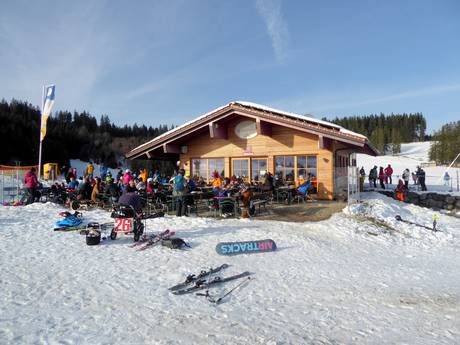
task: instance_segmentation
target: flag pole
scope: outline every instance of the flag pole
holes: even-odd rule
[[[40,118],[41,118],[39,132],[39,153],[38,172],[38,179],[42,178],[41,177],[41,170],[42,150],[42,134],[43,116],[44,106],[45,90],[45,86],[43,86],[42,93],[41,109],[41,113]]]

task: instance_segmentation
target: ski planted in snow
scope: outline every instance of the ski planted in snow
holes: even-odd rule
[[[197,280],[194,285],[184,289],[172,291],[173,294],[177,295],[181,295],[195,292],[200,290],[207,289],[215,285],[223,283],[237,279],[249,276],[251,273],[247,271],[245,271],[245,272],[231,276],[223,278],[220,277],[216,277],[209,281],[207,281],[204,279]]]
[[[135,250],[137,251],[141,251],[145,250],[150,247],[155,245],[161,243],[161,240],[166,239],[175,235],[175,231],[169,231],[167,234],[163,235],[158,235],[151,239],[145,242],[142,242],[144,243]]]
[[[221,266],[207,270],[208,271],[202,270],[198,275],[192,274],[188,275],[185,280],[185,281],[169,288],[169,290],[173,291],[180,290],[185,288],[191,284],[203,278],[216,273],[230,266],[226,264],[221,265]]]

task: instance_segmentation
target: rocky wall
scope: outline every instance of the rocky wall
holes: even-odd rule
[[[453,196],[449,194],[440,194],[432,192],[424,193],[418,193],[409,191],[404,193],[404,202],[413,204],[429,208],[436,210],[440,210],[442,209],[455,212],[460,211],[460,196]],[[394,191],[378,191],[382,194],[386,195],[390,197],[394,197]]]

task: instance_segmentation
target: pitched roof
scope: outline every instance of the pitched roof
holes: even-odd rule
[[[156,137],[149,141],[133,149],[125,155],[128,159],[152,150],[166,143],[174,140],[178,137],[197,129],[204,127],[210,122],[217,120],[233,113],[249,114],[251,112],[256,112],[255,116],[260,116],[262,120],[271,121],[280,121],[284,124],[320,134],[341,141],[349,142],[357,144],[361,146],[365,144],[369,146],[370,151],[376,151],[369,144],[366,136],[353,132],[335,124],[308,116],[301,115],[272,108],[262,105],[250,102],[240,101],[236,101],[217,108]]]

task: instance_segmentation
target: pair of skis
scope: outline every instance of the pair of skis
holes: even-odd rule
[[[252,278],[249,277],[251,273],[247,271],[223,278],[219,276],[208,280],[213,274],[217,273],[226,268],[229,267],[226,263],[218,267],[210,269],[206,271],[202,271],[197,275],[188,275],[184,282],[178,284],[168,289],[175,295],[182,295],[196,292],[201,290],[208,289],[216,285],[225,283],[234,280],[247,277],[247,279],[226,292],[219,298],[213,298],[207,290],[205,294],[201,293],[196,294],[200,296],[204,296],[212,303],[219,304],[226,297],[238,288],[246,283]]]
[[[424,225],[413,222],[403,219],[402,218],[400,215],[396,215],[395,218],[398,222],[399,221],[409,224],[424,228],[435,232],[439,231],[441,231],[436,229],[437,222],[437,218],[434,219],[432,228]]]
[[[142,237],[141,240],[133,244],[131,247],[136,247],[136,251],[142,251],[159,243],[164,239],[170,238],[171,237],[175,235],[175,231],[170,231],[169,229],[162,232],[149,237]]]

